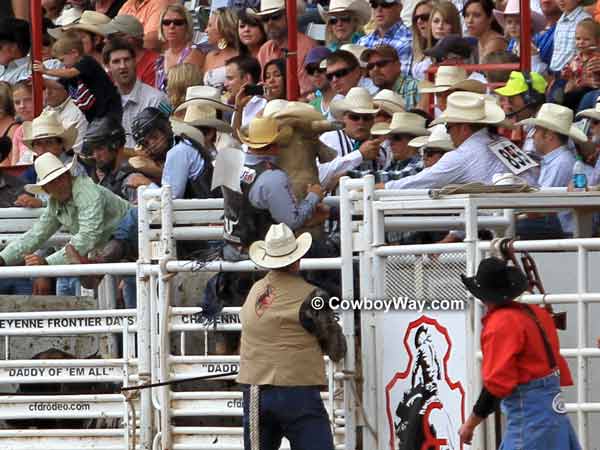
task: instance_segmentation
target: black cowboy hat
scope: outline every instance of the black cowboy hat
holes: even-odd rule
[[[526,276],[519,268],[507,265],[506,261],[495,257],[489,257],[480,262],[476,275],[472,277],[460,276],[466,288],[477,298],[485,302],[497,304],[504,304],[514,299],[524,292],[528,287],[528,280]]]

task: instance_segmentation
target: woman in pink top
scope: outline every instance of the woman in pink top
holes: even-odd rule
[[[13,98],[14,108],[17,116],[21,122],[32,121],[34,117],[33,94],[31,85],[29,81],[24,80],[17,83],[13,86]],[[10,156],[10,166],[21,165],[28,165],[33,164],[33,159],[34,155],[32,151],[23,144],[23,129],[20,124],[14,131],[12,139],[12,148]]]

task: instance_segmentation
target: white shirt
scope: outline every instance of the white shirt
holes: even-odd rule
[[[268,101],[263,97],[259,96],[253,96],[249,101],[244,108],[242,114],[241,127],[248,125],[252,119],[256,117],[258,113],[264,109]]]
[[[19,81],[29,78],[31,71],[29,63],[29,55],[21,58],[13,60],[5,66],[0,66],[0,81],[4,81],[12,85],[13,85]]]
[[[57,113],[61,120],[63,126],[65,129],[74,125],[77,129],[78,133],[73,149],[76,153],[81,151],[82,143],[88,126],[88,122],[81,110],[76,106],[71,98],[67,96],[67,99],[61,104],[55,107],[47,105],[43,111],[53,111]]]

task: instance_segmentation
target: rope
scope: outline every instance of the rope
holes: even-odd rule
[[[521,182],[517,184],[503,185],[488,185],[478,182],[474,182],[463,184],[450,184],[441,189],[433,189],[428,192],[431,199],[438,199],[445,196],[462,194],[511,193],[535,192],[537,189],[528,185],[525,181],[519,179]],[[497,181],[503,181],[501,179]]]
[[[365,425],[377,442],[378,440],[378,435],[375,429],[371,424],[368,419],[361,400],[358,394],[358,389],[356,383],[356,373],[353,371],[342,370],[342,372],[346,378],[350,380],[350,383],[353,393],[355,399]]]
[[[259,409],[259,399],[260,389],[258,385],[251,385],[249,393],[250,394],[249,403],[249,426],[250,442],[251,450],[260,450]]]
[[[169,385],[187,382],[191,381],[204,380],[216,378],[220,378],[228,376],[237,375],[239,371],[232,371],[220,374],[210,375],[206,375],[195,377],[176,380],[170,380],[162,382],[155,383],[151,383],[147,384],[121,388],[121,392],[133,390],[138,390]]]

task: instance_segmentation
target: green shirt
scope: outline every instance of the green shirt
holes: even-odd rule
[[[10,243],[0,254],[6,265],[13,265],[21,261],[24,255],[32,253],[39,249],[52,235],[62,228],[73,236],[69,242],[82,255],[86,255],[92,250],[109,241],[116,228],[131,207],[126,201],[103,187],[96,184],[88,176],[73,176],[72,197],[65,203],[59,203],[56,199],[50,198],[48,205],[38,220],[27,233],[17,240]],[[64,248],[45,258],[49,265],[68,264]]]
[[[403,97],[405,101],[405,106],[407,111],[417,106],[419,100],[419,96],[418,87],[419,81],[410,76],[405,76],[401,75],[396,81],[392,90],[397,93]]]

